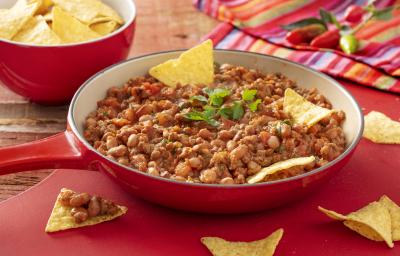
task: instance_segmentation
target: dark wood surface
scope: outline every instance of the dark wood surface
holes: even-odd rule
[[[192,5],[192,0],[177,1],[175,0],[136,0],[137,10],[138,14],[137,21],[137,27],[133,46],[131,50],[130,56],[136,56],[159,51],[186,48],[190,47],[194,45],[217,24],[217,22],[196,10]],[[65,129],[67,112],[68,106],[46,107],[31,103],[26,99],[11,92],[0,84],[0,146],[8,146],[28,142],[49,136]],[[38,170],[0,176],[0,201],[4,200],[25,190],[39,182],[49,175],[50,170]]]

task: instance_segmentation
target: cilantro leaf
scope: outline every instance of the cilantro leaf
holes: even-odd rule
[[[205,121],[212,126],[216,127],[220,125],[220,123],[216,120],[212,118],[213,119],[209,119]]]
[[[227,119],[232,119],[233,111],[232,112],[232,107],[230,107],[224,106],[223,108],[222,106],[218,112],[221,116]]]
[[[189,120],[198,121],[205,121],[205,117],[203,113],[204,112],[195,111],[191,111],[185,114],[184,115],[185,118]]]
[[[203,103],[207,104],[208,102],[207,98],[204,96],[200,95],[196,95],[191,97],[190,96],[190,100],[191,102],[195,101],[195,100],[200,102]]]
[[[254,100],[255,97],[257,93],[257,90],[255,89],[245,89],[242,93],[242,99],[245,101],[250,101]]]
[[[211,93],[215,90],[212,88],[211,88],[205,87],[207,88],[203,88],[202,91],[209,96],[211,94],[213,94]]]
[[[207,92],[205,91],[208,95],[209,97],[209,101],[210,105],[218,107],[222,105],[223,103],[224,98],[230,95],[231,93],[231,91],[227,89],[223,88],[214,88],[216,89],[207,90]]]
[[[216,110],[214,107],[210,106],[206,105],[208,106],[204,106],[204,110],[203,113],[205,117],[206,118],[210,119],[211,118],[214,116],[215,116]]]
[[[262,102],[261,99],[259,99],[255,100],[255,101],[248,104],[249,109],[253,112],[257,111],[258,105]]]
[[[238,120],[242,118],[244,114],[244,110],[241,102],[240,101],[236,101],[233,103],[232,110],[232,119],[234,120]]]
[[[204,121],[213,126],[218,126],[219,124],[220,123],[213,118],[213,117],[215,113],[215,110],[207,109],[209,110],[204,110],[203,112],[195,111],[191,111],[185,114],[184,117],[189,120],[196,121]]]

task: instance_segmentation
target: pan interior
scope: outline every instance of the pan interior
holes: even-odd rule
[[[273,73],[278,72],[297,82],[300,87],[309,88],[315,87],[330,100],[334,108],[344,110],[346,114],[346,120],[343,125],[347,141],[347,146],[350,146],[357,138],[362,128],[362,116],[359,108],[352,96],[335,81],[327,76],[300,65],[281,59],[264,55],[234,51],[214,50],[215,61],[219,63],[227,63],[244,66],[250,68],[254,68],[266,73]],[[90,113],[96,109],[97,102],[105,97],[107,89],[114,86],[121,86],[131,78],[146,74],[149,68],[169,59],[175,58],[179,55],[180,51],[153,54],[128,60],[119,64],[113,66],[100,72],[87,81],[80,89],[75,96],[72,102],[70,112],[72,118],[71,123],[82,137],[85,119]]]

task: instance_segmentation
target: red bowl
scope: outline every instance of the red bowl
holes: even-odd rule
[[[324,166],[301,175],[277,181],[255,184],[233,185],[220,185],[185,183],[150,175],[122,165],[105,157],[96,151],[83,137],[83,126],[87,115],[96,108],[96,102],[105,97],[107,89],[113,86],[124,84],[129,78],[145,74],[149,68],[166,60],[177,57],[182,51],[158,53],[128,60],[100,72],[88,80],[78,91],[73,98],[69,111],[67,131],[43,140],[23,145],[0,149],[0,174],[38,168],[87,168],[94,170],[102,171],[132,193],[150,201],[170,207],[192,211],[212,213],[238,213],[255,211],[271,208],[285,204],[302,197],[321,186],[348,162],[360,140],[363,130],[363,115],[355,99],[335,80],[317,71],[312,70],[306,67],[283,59],[254,53],[236,51],[214,50],[215,60],[220,63],[228,63],[258,69],[264,72],[280,72],[297,82],[299,86],[308,88],[315,87],[329,99],[335,108],[345,110],[346,118],[343,127],[347,140],[347,148],[339,157]]]
[[[41,46],[15,42],[3,39],[0,39],[0,80],[11,90],[35,102],[49,105],[68,103],[81,84],[95,73],[111,65],[127,58],[134,37],[136,14],[136,9],[132,0],[102,0],[117,11],[124,19],[126,23],[121,28],[109,35],[98,39],[80,43],[69,44],[57,46]],[[16,0],[5,0],[0,2],[0,9],[12,7]]]

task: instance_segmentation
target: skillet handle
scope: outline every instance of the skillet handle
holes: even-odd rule
[[[79,148],[75,138],[71,131],[66,131],[47,138],[32,142],[14,146],[0,148],[0,175],[22,171],[39,169],[58,168],[80,168],[84,167],[82,149]]]

